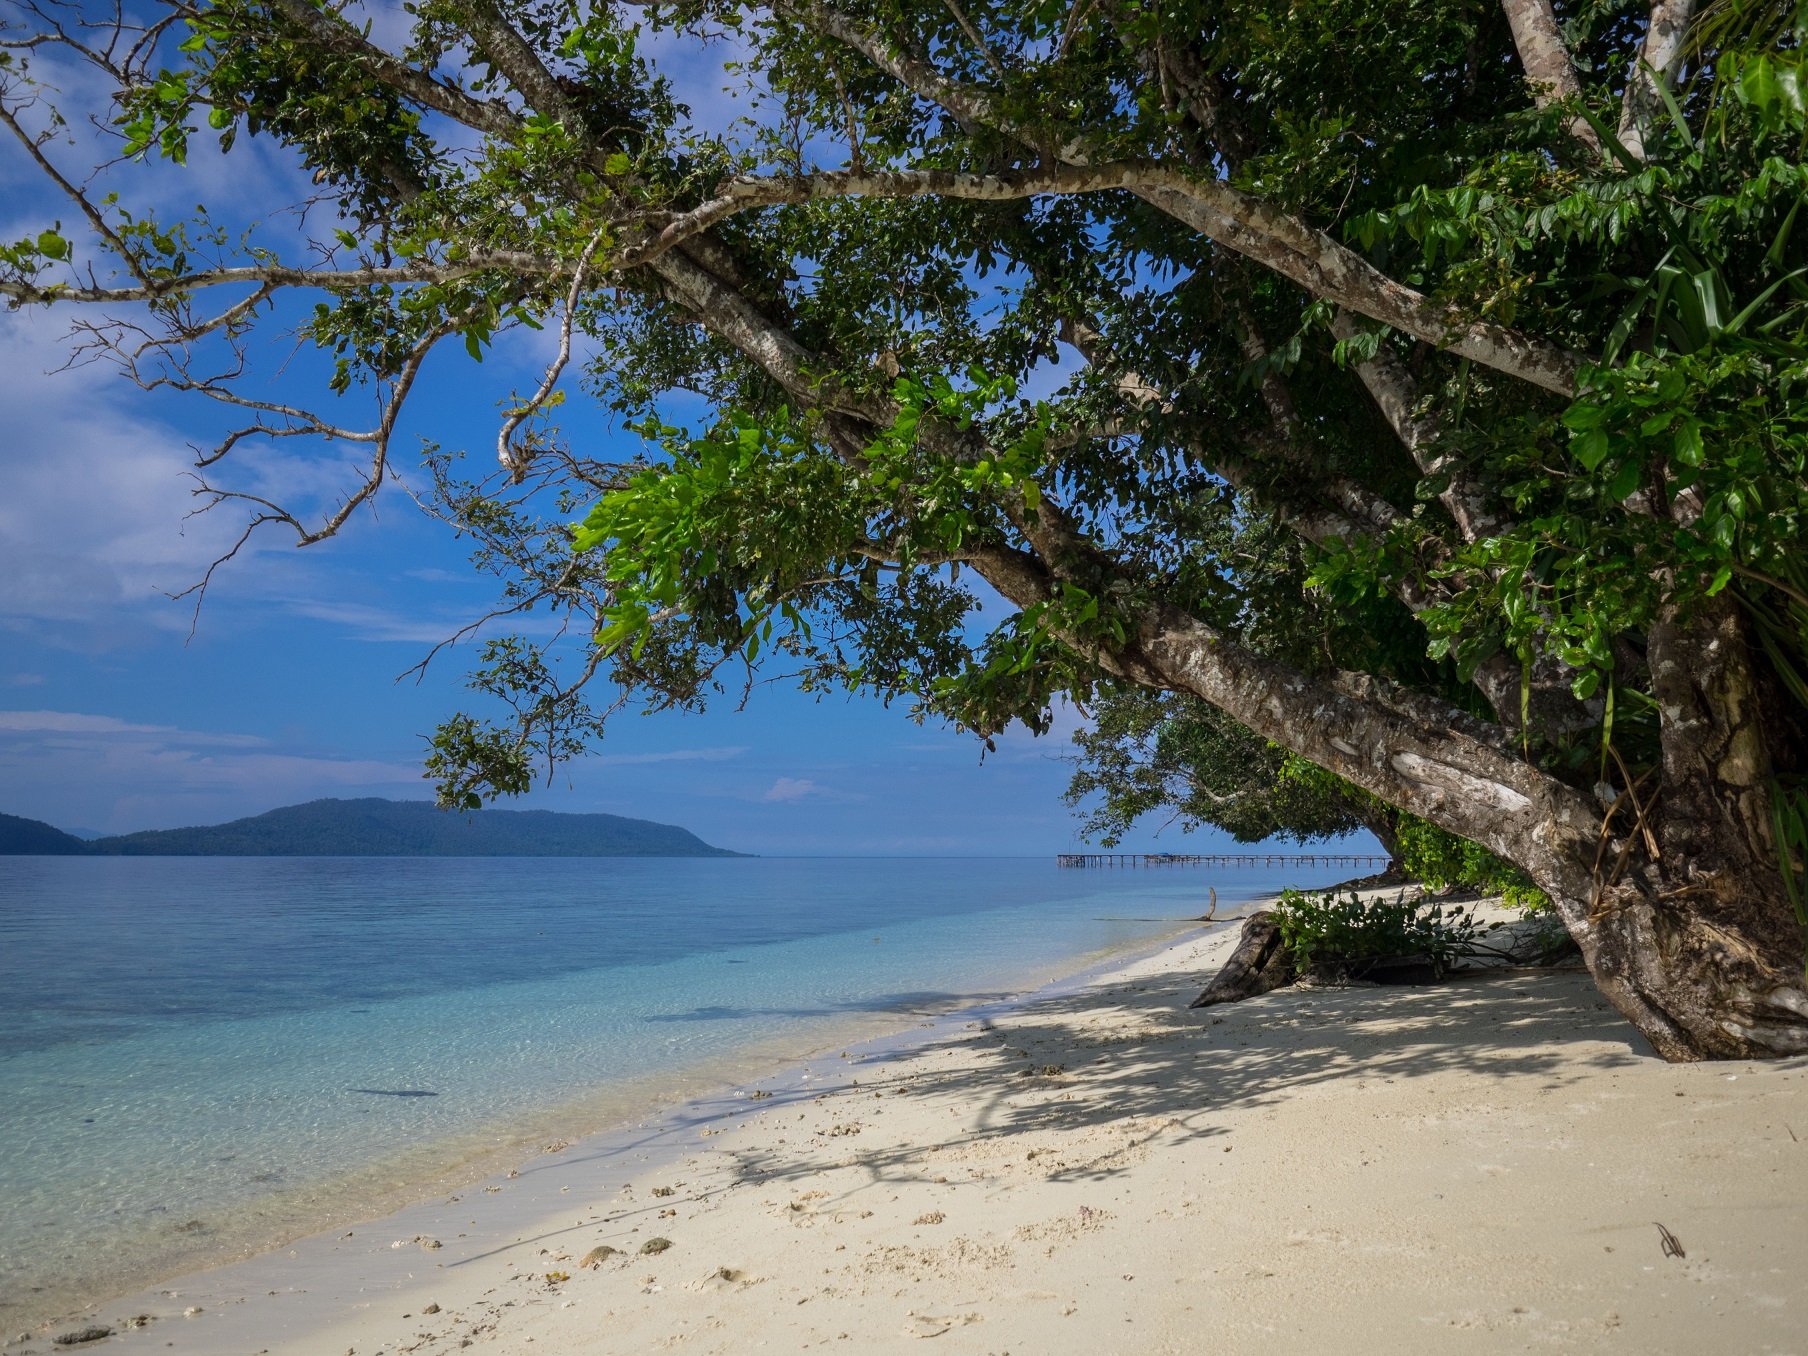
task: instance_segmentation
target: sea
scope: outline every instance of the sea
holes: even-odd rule
[[[770,1077],[813,1052],[973,1005],[1004,1002],[1108,958],[1153,949],[1196,924],[1213,889],[1224,912],[1238,901],[1349,876],[1349,869],[1061,868],[1053,859],[95,858],[0,857],[0,1341],[88,1302],[375,1214],[493,1171],[551,1142],[655,1117],[693,1096]]]

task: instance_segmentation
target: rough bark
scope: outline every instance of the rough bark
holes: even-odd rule
[[[1567,47],[1555,18],[1550,0],[1503,0],[1503,5],[1521,61],[1538,107],[1543,108],[1554,102],[1574,100],[1580,97],[1580,85]],[[1568,123],[1568,131],[1575,140],[1598,155],[1602,150],[1599,138],[1587,121],[1577,116]]]
[[[1639,160],[1646,158],[1646,143],[1653,126],[1664,110],[1662,92],[1672,86],[1682,59],[1684,40],[1696,7],[1695,0],[1658,0],[1651,10],[1638,66],[1628,74],[1617,138],[1630,155]]]
[[[1662,719],[1662,788],[1656,804],[1643,807],[1654,823],[1641,868],[1605,882],[1579,943],[1598,984],[1667,1059],[1808,1053],[1808,988],[1804,984],[1804,930],[1785,899],[1770,832],[1765,717],[1747,647],[1742,615],[1725,595],[1692,620],[1669,614],[1650,633],[1651,666]]]
[[[1655,859],[1614,879],[1615,863],[1641,850],[1609,837],[1593,804],[1580,793],[1464,731],[1459,712],[1442,721],[1421,697],[1392,702],[1369,683],[1350,693],[1246,654],[1190,619],[1171,617],[1141,645],[1141,679],[1192,692],[1265,734],[1391,802],[1520,864],[1552,898],[1601,990],[1664,1058],[1673,1060],[1774,1057],[1808,1052],[1808,984],[1804,983],[1802,929],[1787,906],[1769,844],[1762,716],[1737,612],[1724,602],[1691,624],[1670,617],[1652,633],[1652,653],[1664,730],[1664,792],[1657,816]]]
[[[1385,872],[1395,872],[1401,869],[1402,861],[1396,812],[1390,807],[1371,809],[1364,807],[1357,815],[1364,828],[1374,836],[1389,859]]]
[[[1434,413],[1419,408],[1420,393],[1410,374],[1385,346],[1375,356],[1356,366],[1357,375],[1423,476],[1444,481],[1438,497],[1466,542],[1473,543],[1502,531],[1509,524],[1492,503],[1485,487],[1473,478],[1458,458],[1439,450],[1439,421]],[[1339,311],[1333,322],[1333,332],[1339,340],[1353,339],[1359,330],[1347,313]]]
[[[1261,911],[1246,919],[1238,946],[1205,988],[1188,1006],[1198,1008],[1246,999],[1292,983],[1297,976],[1291,955],[1282,944],[1278,918],[1271,911]]]

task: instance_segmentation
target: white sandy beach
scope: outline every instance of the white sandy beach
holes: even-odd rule
[[[83,1350],[348,1356],[382,1353],[600,1353],[789,1351],[1015,1353],[1623,1351],[1645,1353],[1808,1353],[1808,1063],[1671,1066],[1657,1060],[1579,972],[1515,972],[1422,988],[1285,989],[1244,1003],[1191,1012],[1184,1006],[1235,940],[1235,927],[1182,942],[1078,990],[980,1020],[930,1026],[922,1043],[830,1055],[803,1088],[703,1105],[703,1118],[631,1145],[618,1137],[542,1153],[519,1173],[261,1258],[192,1277],[8,1344],[10,1353],[51,1353],[51,1335],[99,1323],[115,1335]]]

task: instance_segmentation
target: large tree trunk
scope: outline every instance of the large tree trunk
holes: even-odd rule
[[[1804,934],[1783,890],[1769,820],[1770,768],[1764,715],[1738,608],[1723,597],[1690,622],[1668,615],[1651,631],[1649,651],[1662,725],[1662,785],[1646,798],[1649,838],[1641,829],[1626,858],[1639,864],[1618,875],[1615,850],[1603,855],[1600,888],[1575,934],[1598,985],[1667,1059],[1764,1056],[1808,1052],[1808,987],[1804,983]]]
[[[1464,715],[1422,696],[1350,675],[1314,679],[1261,659],[1181,614],[1168,611],[1123,666],[1127,677],[1194,693],[1266,735],[1385,799],[1516,863],[1550,894],[1604,994],[1666,1059],[1761,1058],[1808,1053],[1808,1003],[1802,927],[1787,903],[1771,842],[1764,716],[1736,604],[1720,599],[1689,622],[1668,616],[1652,631],[1649,648],[1664,737],[1660,789],[1640,792],[1647,813],[1641,826],[1624,810],[1604,833],[1603,815],[1590,798],[1523,761]]]
[[[1358,809],[1356,816],[1367,830],[1375,837],[1388,858],[1387,871],[1399,871],[1404,868],[1398,833],[1397,814],[1390,809],[1375,809],[1372,802]]]

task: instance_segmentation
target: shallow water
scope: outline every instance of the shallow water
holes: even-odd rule
[[[8,1330],[81,1297],[125,1290],[173,1269],[259,1247],[404,1198],[553,1128],[584,1129],[684,1095],[704,1081],[747,1077],[875,1023],[1018,991],[1106,951],[1146,944],[1201,912],[1209,885],[1228,903],[1314,879],[1188,868],[1064,871],[1044,859],[0,859],[0,1321]]]

